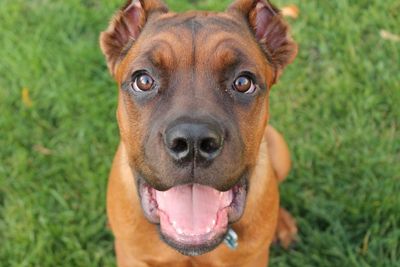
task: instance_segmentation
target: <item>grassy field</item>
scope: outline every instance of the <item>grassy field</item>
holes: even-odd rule
[[[379,33],[382,29],[400,35],[400,2],[396,0],[348,0],[326,1],[276,0],[277,5],[297,4],[301,11],[299,19],[290,19],[295,39],[300,43],[300,52],[296,62],[287,69],[279,85],[273,89],[271,103],[272,124],[284,133],[293,154],[294,168],[282,189],[282,203],[297,217],[300,230],[300,242],[290,251],[273,248],[270,266],[400,266],[400,42],[382,39]],[[115,118],[116,88],[108,73],[97,42],[99,32],[106,27],[109,18],[121,1],[72,0],[64,1],[36,0],[0,0],[0,266],[85,266],[114,266],[113,237],[106,228],[105,195],[108,171],[118,140],[118,132]],[[193,8],[223,10],[229,2],[205,0],[193,1],[169,0],[171,10],[181,11]]]

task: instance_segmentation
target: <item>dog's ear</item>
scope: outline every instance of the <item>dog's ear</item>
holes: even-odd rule
[[[256,39],[266,54],[268,59],[275,69],[275,73],[274,82],[276,82],[285,67],[293,61],[297,54],[297,45],[291,38],[288,25],[284,20],[278,9],[269,2],[269,0],[236,0],[228,9],[229,12],[237,12],[244,17],[253,31]]]
[[[147,20],[152,15],[169,12],[167,6],[160,0],[129,0],[114,16],[111,21],[108,28],[100,34],[100,46],[103,53],[105,55],[108,67],[111,73],[115,76],[116,67],[117,63],[121,60],[124,50],[134,42],[138,37]]]

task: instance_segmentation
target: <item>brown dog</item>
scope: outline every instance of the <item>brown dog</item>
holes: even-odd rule
[[[287,26],[276,8],[264,0],[236,0],[225,13],[202,12],[170,13],[160,0],[131,0],[116,14],[107,30],[100,35],[101,48],[106,57],[108,66],[119,87],[119,99],[117,115],[121,140],[113,165],[109,182],[107,208],[111,227],[116,239],[117,266],[263,266],[267,264],[269,247],[275,236],[287,246],[296,232],[294,222],[288,213],[279,208],[278,182],[284,179],[290,169],[290,159],[287,147],[281,135],[267,125],[269,117],[269,93],[285,66],[293,60],[298,48],[289,35]],[[231,248],[223,244],[224,238]]]

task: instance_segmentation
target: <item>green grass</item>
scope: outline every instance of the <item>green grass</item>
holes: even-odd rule
[[[381,28],[400,35],[400,2],[396,0],[347,0],[327,1],[275,0],[279,6],[294,3],[300,7],[302,15],[296,20],[290,20],[295,38],[300,43],[300,52],[296,62],[287,69],[279,85],[273,89],[271,103],[272,124],[284,133],[293,154],[294,167],[287,181],[281,188],[283,205],[289,209],[298,220],[300,231],[300,242],[289,252],[276,248],[272,249],[271,266],[400,266],[400,43],[381,39],[379,32]],[[34,0],[0,0],[0,266],[115,266],[112,236],[106,228],[105,199],[107,177],[114,151],[118,142],[118,133],[115,116],[117,90],[107,72],[104,60],[98,47],[98,33],[106,27],[108,20],[121,1],[70,0],[66,1]],[[171,9],[180,11],[195,8],[222,10],[230,1],[192,1],[170,0]],[[28,89],[33,103],[31,107],[24,105],[21,99],[22,88]],[[51,153],[46,153],[40,146],[48,148]]]

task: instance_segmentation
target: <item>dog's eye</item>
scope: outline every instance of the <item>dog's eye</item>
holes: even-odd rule
[[[152,77],[147,74],[140,74],[135,77],[133,82],[132,82],[131,86],[134,91],[141,92],[148,91],[152,89],[154,84],[154,81]]]
[[[253,80],[249,77],[244,75],[239,77],[234,81],[234,89],[237,91],[242,93],[249,94],[253,93],[256,89],[256,87]]]

